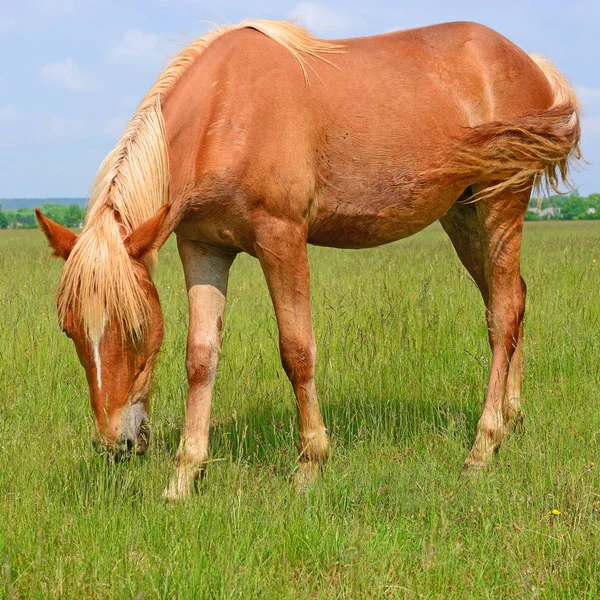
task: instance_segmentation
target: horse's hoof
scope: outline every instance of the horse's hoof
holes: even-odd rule
[[[519,414],[515,420],[514,425],[514,432],[517,434],[521,434],[525,433],[525,417],[523,412],[519,413]]]
[[[484,470],[485,466],[484,464],[472,462],[468,459],[464,462],[463,471],[463,475],[467,477],[471,477],[476,478]]]
[[[171,478],[168,485],[163,492],[163,499],[168,502],[181,501],[187,500],[192,496],[195,491],[197,478],[187,470],[182,470],[178,469]]]
[[[321,464],[311,461],[300,462],[294,478],[295,486],[298,491],[303,491],[315,483],[319,476]]]

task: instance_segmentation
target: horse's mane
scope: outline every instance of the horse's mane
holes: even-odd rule
[[[187,68],[218,38],[231,31],[244,28],[255,29],[284,46],[298,62],[307,81],[307,56],[326,60],[322,54],[338,52],[343,48],[339,44],[315,39],[304,30],[288,22],[262,21],[245,21],[237,25],[220,27],[197,39],[181,51],[164,70],[144,97],[117,144],[102,163],[94,182],[83,229],[63,270],[58,291],[59,320],[63,323],[70,308],[78,301],[78,317],[90,340],[96,345],[101,338],[106,323],[116,319],[126,333],[138,339],[142,336],[148,309],[147,300],[137,280],[132,262],[123,243],[123,238],[153,215],[169,198],[168,142],[160,102],[167,97]],[[145,259],[149,269],[156,263],[156,250]]]

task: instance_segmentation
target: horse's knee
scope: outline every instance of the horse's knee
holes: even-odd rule
[[[316,356],[316,345],[313,339],[303,339],[299,337],[287,337],[280,340],[280,347],[282,364],[287,375],[294,386],[298,385],[302,385],[312,379],[314,375],[315,362]]]
[[[213,340],[208,336],[203,336],[188,340],[186,367],[189,385],[201,386],[212,383],[215,377],[219,354],[219,349],[215,340]]]

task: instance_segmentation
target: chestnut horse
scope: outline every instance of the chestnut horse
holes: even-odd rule
[[[278,323],[281,359],[296,396],[299,424],[299,480],[310,480],[328,455],[329,441],[319,408],[314,377],[316,353],[311,317],[307,243],[340,248],[368,248],[411,236],[439,218],[464,265],[479,287],[486,307],[492,362],[485,403],[466,467],[481,468],[521,415],[522,343],[526,288],[520,273],[520,250],[523,222],[532,187],[542,180],[554,189],[567,180],[570,160],[579,158],[579,107],[573,90],[556,68],[540,57],[531,57],[499,34],[477,23],[450,23],[370,37],[331,42],[314,39],[302,29],[285,22],[252,21],[214,31],[192,43],[176,57],[145,96],[115,149],[105,158],[95,181],[82,234],[78,236],[37,213],[38,221],[56,254],[66,260],[57,293],[60,324],[73,340],[88,381],[96,427],[96,442],[115,455],[145,452],[148,443],[147,402],[153,364],[162,342],[163,322],[158,296],[151,275],[158,247],[175,231],[188,292],[190,317],[187,349],[188,399],[176,470],[165,492],[167,498],[188,497],[208,458],[209,412],[219,356],[229,269],[239,251],[257,257],[264,271]]]

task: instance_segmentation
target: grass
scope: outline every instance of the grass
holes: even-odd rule
[[[522,266],[529,289],[526,330],[525,433],[510,437],[489,470],[474,480],[461,475],[462,463],[472,443],[488,374],[489,358],[482,302],[438,225],[402,243],[360,252],[311,248],[314,318],[318,345],[318,386],[325,420],[332,437],[332,457],[317,485],[299,495],[290,481],[295,459],[296,422],[291,390],[279,363],[275,319],[257,261],[242,255],[233,265],[222,359],[213,403],[212,464],[201,493],[186,504],[164,505],[160,495],[172,470],[183,417],[186,388],[184,357],[188,315],[182,274],[172,239],[162,253],[157,279],[166,321],[166,337],[155,374],[152,420],[154,435],[148,455],[114,466],[92,452],[92,421],[85,378],[72,344],[58,329],[52,295],[62,264],[49,260],[40,232],[1,232],[0,244],[0,559],[4,557],[0,598],[597,598],[600,594],[600,390],[600,223],[527,223]]]

